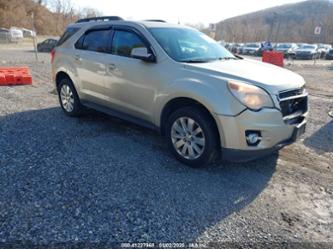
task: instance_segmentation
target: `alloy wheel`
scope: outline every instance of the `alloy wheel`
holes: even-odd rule
[[[178,154],[187,159],[193,160],[199,158],[203,154],[205,147],[206,142],[205,137],[203,130],[197,122],[191,118],[187,117],[179,117],[173,124],[171,130],[171,135],[172,143],[174,147]]]
[[[60,93],[61,102],[64,109],[68,112],[72,112],[74,108],[74,95],[72,91],[68,85],[64,84],[61,88]]]

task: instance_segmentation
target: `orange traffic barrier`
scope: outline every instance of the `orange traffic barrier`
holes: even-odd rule
[[[29,71],[29,67],[0,67],[0,85],[23,85],[32,84],[32,77]]]
[[[6,84],[6,79],[4,74],[0,74],[0,85]]]
[[[282,67],[284,67],[284,54],[280,52],[272,51],[265,51],[263,52],[262,61],[264,62],[276,65]]]

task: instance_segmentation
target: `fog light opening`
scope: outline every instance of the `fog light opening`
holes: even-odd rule
[[[261,132],[259,131],[253,131],[253,130],[251,131],[249,130],[245,132],[246,140],[248,146],[257,146],[260,142],[262,138],[261,137]]]

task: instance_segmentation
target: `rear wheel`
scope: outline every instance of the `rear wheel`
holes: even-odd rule
[[[60,104],[62,108],[66,115],[73,116],[79,116],[82,112],[83,108],[80,102],[80,100],[74,86],[70,79],[66,78],[62,78],[58,86],[58,95]]]
[[[169,147],[178,160],[192,167],[202,167],[207,165],[213,161],[218,155],[218,147],[219,143],[218,134],[214,121],[208,113],[201,108],[193,107],[185,107],[173,112],[167,123],[166,132]]]

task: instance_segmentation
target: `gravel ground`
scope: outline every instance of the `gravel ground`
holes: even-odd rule
[[[64,115],[59,107],[50,78],[49,54],[40,54],[41,62],[35,63],[32,51],[0,50],[0,66],[17,65],[28,65],[33,73],[33,86],[0,87],[0,241],[5,245],[9,243],[28,243],[40,245],[62,243],[66,246],[85,244],[100,246],[115,242],[235,242],[249,243],[262,242],[304,246],[301,242],[309,246],[333,246],[333,123],[326,113],[333,108],[333,66],[329,64],[321,65],[293,65],[288,68],[305,76],[310,94],[310,114],[307,132],[300,141],[267,158],[244,164],[221,163],[205,169],[194,170],[178,163],[167,150],[164,140],[152,131],[94,112],[79,118],[70,118]]]

